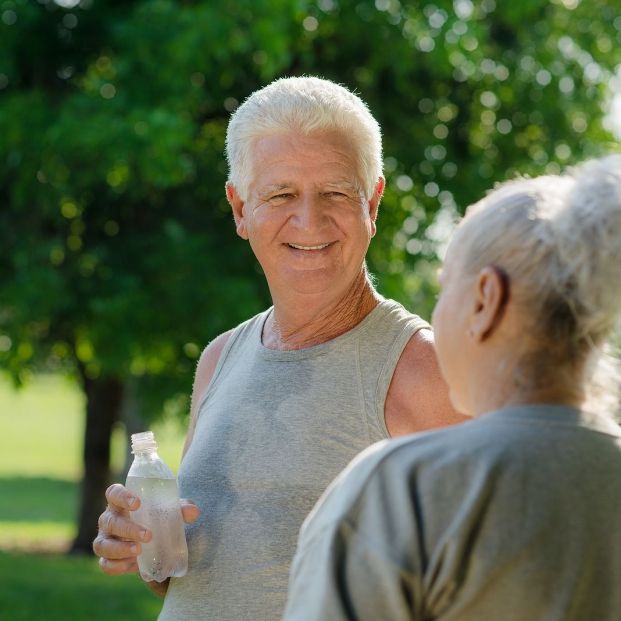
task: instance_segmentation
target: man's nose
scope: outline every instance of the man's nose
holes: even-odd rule
[[[325,219],[325,210],[319,197],[310,195],[304,195],[300,197],[296,206],[295,215],[296,224],[303,230],[316,230],[321,227]]]

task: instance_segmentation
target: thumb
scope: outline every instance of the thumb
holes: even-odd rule
[[[186,523],[190,524],[197,520],[201,513],[200,508],[191,501],[186,499],[181,499],[181,509],[183,518]]]

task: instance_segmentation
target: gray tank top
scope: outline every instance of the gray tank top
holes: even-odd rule
[[[201,404],[192,443],[180,466],[179,483],[182,496],[193,500],[202,510],[200,520],[188,527],[189,567],[187,576],[171,581],[159,621],[190,621],[194,619],[218,621],[274,621],[280,618],[285,607],[290,562],[294,554],[300,525],[328,484],[357,453],[372,443],[388,437],[384,416],[384,403],[394,369],[407,342],[420,329],[429,325],[392,300],[383,300],[356,327],[331,341],[304,349],[289,351],[272,351],[261,344],[262,328],[271,308],[237,327],[229,337]]]

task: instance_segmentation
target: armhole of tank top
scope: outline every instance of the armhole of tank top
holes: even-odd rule
[[[244,330],[255,320],[262,326],[265,319],[265,313],[261,313],[248,321],[241,324],[234,329],[223,348],[221,352],[212,377],[201,399],[197,408],[197,421],[201,416],[202,409],[205,403],[211,395],[220,378],[227,359],[234,345],[237,341]]]
[[[375,402],[375,415],[380,428],[387,439],[392,438],[387,428],[385,418],[385,404],[390,384],[397,365],[404,350],[411,338],[422,329],[426,329],[431,328],[429,324],[421,318],[417,317],[409,320],[394,340],[379,375],[376,389]]]

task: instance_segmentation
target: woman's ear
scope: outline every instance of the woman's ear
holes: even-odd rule
[[[480,272],[475,283],[475,307],[470,321],[469,334],[476,340],[481,342],[490,337],[500,324],[505,310],[509,295],[509,280],[504,271],[496,266],[491,265],[483,268]]]
[[[236,227],[237,234],[243,239],[248,240],[248,235],[244,215],[244,202],[239,195],[235,187],[231,182],[227,182],[225,187],[227,199],[231,207]]]

